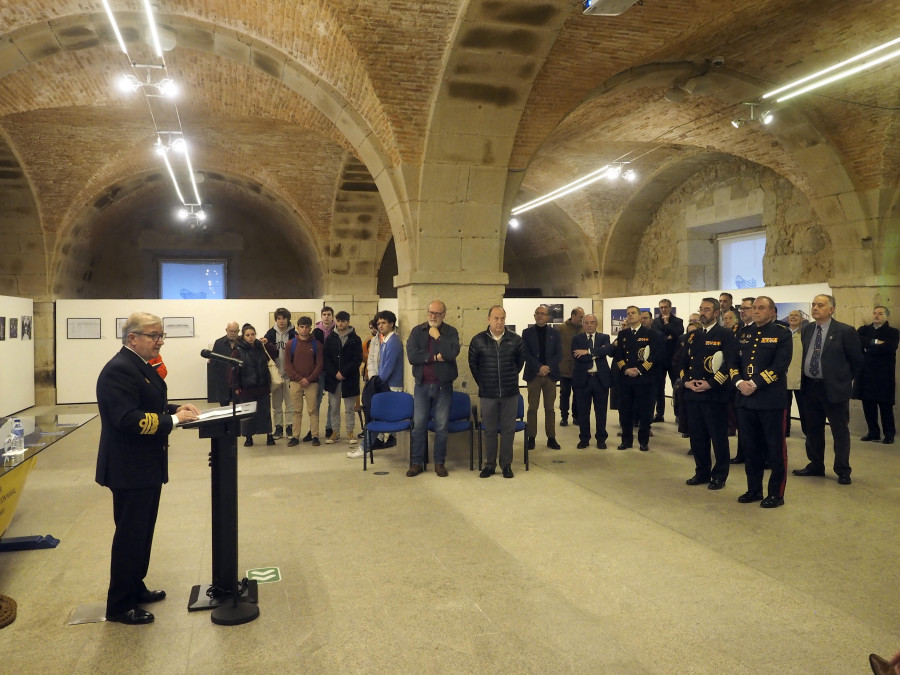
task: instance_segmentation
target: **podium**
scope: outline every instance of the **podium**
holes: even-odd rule
[[[251,402],[204,411],[199,420],[181,425],[185,428],[197,428],[201,437],[211,439],[210,462],[211,487],[212,563],[212,584],[192,587],[187,611],[212,610],[211,622],[221,625],[237,625],[249,622],[259,617],[257,581],[238,580],[238,536],[237,461],[237,440],[240,430],[240,421],[255,414],[257,403]]]

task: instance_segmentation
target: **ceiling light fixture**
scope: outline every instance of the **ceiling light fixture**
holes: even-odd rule
[[[153,13],[153,9],[150,3],[150,0],[143,0],[143,2],[151,32],[152,44],[158,58],[163,59],[163,51],[160,42]]]
[[[526,212],[567,195],[600,180],[605,178],[611,181],[620,178],[632,183],[636,181],[639,175],[633,170],[623,168],[630,162],[612,162],[598,169],[555,190],[511,210],[511,215],[515,216]]]
[[[774,121],[775,117],[772,110],[767,110],[758,117],[755,116],[755,108],[760,105],[758,102],[744,102],[741,104],[750,107],[750,118],[739,117],[731,121],[731,125],[735,128],[739,128],[749,123],[756,122],[765,125],[769,125]]]
[[[510,228],[513,229],[518,229],[520,222],[518,219],[513,217],[508,222]]]
[[[127,55],[128,53],[127,49],[120,31],[118,27],[110,6],[107,0],[102,0],[102,3],[105,9],[116,37],[119,45],[122,52]]]
[[[866,59],[894,46],[900,45],[900,37],[861,53],[834,65],[802,78],[764,94],[761,98],[766,99],[776,97],[775,102],[781,102],[802,94],[879,65],[900,55],[900,48],[867,61]],[[845,70],[839,70],[859,61],[865,62]],[[826,77],[830,72],[835,74]]]

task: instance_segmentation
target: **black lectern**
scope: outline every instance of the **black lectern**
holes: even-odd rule
[[[183,428],[198,428],[201,438],[210,438],[212,553],[212,583],[207,586],[196,585],[192,589],[188,607],[189,611],[212,609],[211,622],[222,625],[236,625],[250,622],[259,616],[256,581],[238,580],[238,559],[237,440],[240,429],[240,420],[255,414],[256,402],[251,402],[205,411],[199,420],[185,424]]]

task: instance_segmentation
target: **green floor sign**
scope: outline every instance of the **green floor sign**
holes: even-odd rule
[[[281,580],[280,569],[277,567],[267,567],[247,570],[246,576],[248,580],[255,581],[258,583],[273,583]]]

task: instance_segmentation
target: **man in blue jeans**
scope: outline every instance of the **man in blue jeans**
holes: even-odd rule
[[[445,465],[449,415],[453,390],[453,382],[458,376],[456,361],[460,348],[458,330],[444,322],[447,307],[442,301],[436,300],[429,304],[427,321],[413,328],[410,332],[406,347],[408,361],[412,366],[415,380],[414,395],[414,425],[412,433],[411,463],[406,475],[411,478],[422,472],[425,461],[428,419],[434,406],[435,436],[434,456],[435,472],[440,478],[448,475]]]

